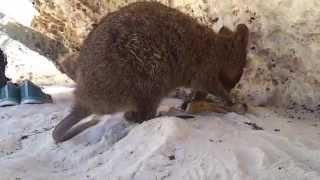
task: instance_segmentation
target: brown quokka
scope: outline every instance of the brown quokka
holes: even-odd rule
[[[75,73],[76,84],[74,104],[71,113],[57,125],[53,132],[53,137],[56,142],[61,142],[71,138],[93,124],[87,123],[73,127],[78,122],[91,114],[106,114],[124,111],[126,120],[140,123],[155,117],[158,106],[162,98],[177,87],[189,87],[195,90],[211,93],[222,98],[229,104],[234,104],[229,96],[229,92],[239,80],[242,74],[246,61],[248,37],[248,28],[242,24],[238,25],[234,33],[224,28],[220,36],[210,28],[200,24],[191,17],[176,10],[156,2],[138,2],[129,5],[104,17],[100,22],[89,34],[83,44],[77,57],[77,69]]]

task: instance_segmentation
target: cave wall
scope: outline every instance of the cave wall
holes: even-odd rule
[[[281,107],[301,106],[313,110],[320,109],[320,2],[316,0],[300,1],[302,0],[272,0],[266,1],[254,0],[159,0],[163,3],[169,6],[177,8],[195,17],[201,22],[216,30],[225,25],[232,29],[239,23],[246,23],[251,31],[250,36],[248,63],[245,72],[238,86],[234,91],[236,96],[254,105],[271,105]],[[92,29],[92,24],[97,23],[102,16],[134,1],[135,0],[34,0],[34,6],[39,11],[39,15],[35,17],[32,24],[35,29],[45,34],[51,38],[61,41],[72,50],[77,50],[88,33]]]

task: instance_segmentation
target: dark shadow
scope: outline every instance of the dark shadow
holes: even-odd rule
[[[59,55],[63,54],[69,51],[67,49],[63,43],[56,40],[50,38],[43,34],[23,25],[9,22],[8,24],[4,25],[0,25],[0,31],[1,31],[7,34],[10,38],[18,41],[23,44],[30,49],[37,52],[53,61],[55,64]]]

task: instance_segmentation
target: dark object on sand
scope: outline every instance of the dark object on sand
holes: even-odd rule
[[[239,80],[242,74],[246,61],[248,38],[249,33],[246,25],[242,24],[238,25],[235,32],[227,35],[219,35],[208,27],[200,24],[193,18],[179,11],[156,2],[136,2],[109,14],[91,31],[81,47],[79,56],[77,56],[78,65],[75,75],[76,83],[75,98],[72,110],[54,129],[53,137],[57,143],[68,140],[93,124],[86,123],[73,127],[81,120],[91,114],[109,114],[125,110],[125,118],[129,121],[140,123],[155,117],[158,106],[162,98],[178,87],[189,87],[193,89],[211,93],[225,100],[229,106],[233,104],[229,96],[229,92]]]
[[[255,123],[247,122],[245,122],[245,124],[251,126],[253,130],[265,130],[263,128],[259,126]]]

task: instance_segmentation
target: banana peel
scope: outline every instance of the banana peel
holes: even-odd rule
[[[193,118],[195,117],[191,115],[193,114],[204,113],[209,113],[213,112],[218,113],[223,113],[234,112],[242,115],[248,112],[248,106],[245,104],[237,103],[231,106],[224,105],[223,103],[216,102],[204,100],[198,100],[194,101],[188,102],[186,110],[182,108],[182,109],[174,107],[170,107],[168,111],[161,111],[158,116],[172,116],[179,117],[185,119]]]

